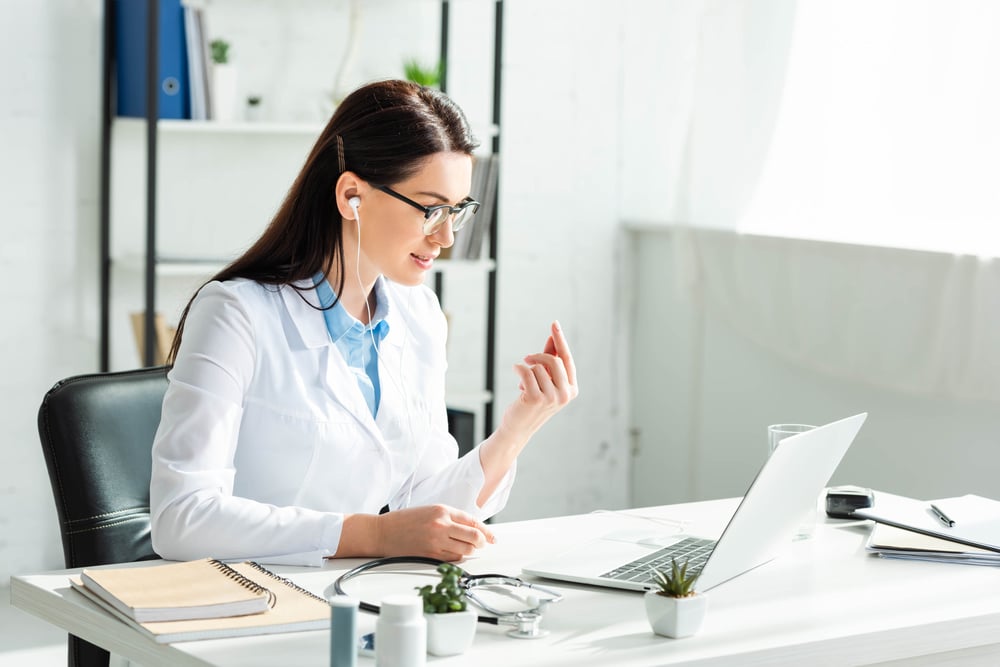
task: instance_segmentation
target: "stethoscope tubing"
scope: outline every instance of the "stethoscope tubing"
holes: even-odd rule
[[[347,595],[342,585],[357,576],[375,568],[400,564],[423,564],[437,566],[448,561],[416,556],[399,556],[381,558],[366,562],[344,573],[337,578],[332,587],[338,595]],[[561,599],[561,595],[554,591],[540,586],[536,586],[516,578],[498,574],[486,574],[472,575],[460,567],[460,583],[470,600],[480,606],[485,606],[470,591],[479,581],[484,585],[496,583],[541,590],[551,596],[550,601]],[[380,614],[380,606],[359,600],[359,608],[363,611],[375,614]],[[500,620],[499,616],[489,616],[477,615],[477,622],[494,625],[498,625]],[[490,612],[500,614],[497,610],[485,609]]]
[[[338,595],[346,595],[343,584],[353,578],[374,568],[400,564],[423,564],[437,566],[447,561],[430,558],[415,556],[398,556],[375,559],[362,564],[340,575],[333,584],[334,589]],[[380,606],[360,600],[359,607],[362,611],[376,614],[380,614]],[[477,622],[497,625],[499,620],[495,617],[477,615]],[[460,568],[462,575],[462,581],[468,580],[471,576],[464,569]]]

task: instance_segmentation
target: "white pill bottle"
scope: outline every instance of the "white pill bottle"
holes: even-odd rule
[[[375,652],[375,667],[423,667],[426,663],[426,621],[423,615],[423,599],[415,594],[388,596],[381,600],[381,610],[376,623]]]

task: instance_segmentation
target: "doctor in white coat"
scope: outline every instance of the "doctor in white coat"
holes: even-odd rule
[[[202,287],[184,311],[171,354],[172,367],[154,448],[150,493],[153,549],[167,559],[244,558],[318,565],[324,557],[417,555],[457,561],[494,539],[483,520],[503,508],[513,483],[516,458],[534,432],[577,395],[576,372],[569,346],[557,322],[541,350],[515,366],[521,395],[506,409],[498,429],[470,453],[458,459],[456,442],[447,430],[444,396],[446,322],[436,298],[422,283],[439,252],[453,243],[454,232],[469,222],[479,206],[470,192],[474,140],[462,111],[442,93],[401,81],[382,81],[358,89],[339,105],[267,230],[251,248]]]

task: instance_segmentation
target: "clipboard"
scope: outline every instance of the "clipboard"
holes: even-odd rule
[[[922,534],[994,552],[1000,552],[1000,501],[970,494],[963,496],[930,501],[925,501],[876,491],[873,506],[855,510],[852,516],[867,519]],[[956,522],[950,527],[941,522],[929,507],[932,502]]]

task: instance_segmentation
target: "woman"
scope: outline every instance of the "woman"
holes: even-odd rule
[[[151,501],[153,547],[164,559],[251,558],[318,564],[322,557],[419,555],[457,561],[494,539],[482,520],[503,508],[513,482],[516,458],[536,430],[577,394],[575,367],[566,339],[556,322],[541,353],[529,354],[516,368],[521,394],[504,413],[499,429],[465,457],[457,459],[457,445],[447,431],[444,394],[446,322],[436,298],[422,283],[437,256],[479,206],[469,195],[474,144],[464,114],[442,93],[401,81],[383,81],[364,86],[344,99],[323,131],[277,214],[258,242],[199,290],[183,313],[171,354],[170,381],[154,446]]]

